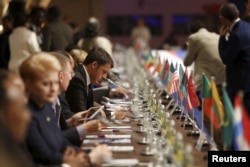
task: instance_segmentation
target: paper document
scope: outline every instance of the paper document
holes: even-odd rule
[[[124,167],[131,166],[135,166],[140,162],[136,159],[115,159],[111,160],[103,164],[102,163],[102,167]]]
[[[103,144],[129,144],[131,143],[131,139],[85,139],[84,141],[83,139],[83,144],[94,144],[98,143]]]
[[[89,135],[85,136],[85,139],[97,139],[100,138],[98,139],[102,138],[113,139],[118,139],[131,138],[131,135],[129,134],[120,135],[116,134],[100,134],[98,135]]]

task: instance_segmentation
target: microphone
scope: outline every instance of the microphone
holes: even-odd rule
[[[143,99],[144,99],[144,96],[141,95],[132,91],[133,90],[130,90],[127,88],[119,84],[108,78],[107,79],[106,78],[107,82],[115,86],[124,88],[125,89],[130,93],[135,95]]]

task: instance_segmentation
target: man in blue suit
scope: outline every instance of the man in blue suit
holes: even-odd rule
[[[226,66],[226,70],[227,90],[232,101],[233,102],[236,95],[240,90],[244,91],[244,103],[247,110],[250,115],[250,24],[240,20],[239,16],[239,12],[237,8],[234,4],[230,3],[226,3],[221,7],[220,12],[221,26],[220,30],[219,49],[220,56],[223,62]]]

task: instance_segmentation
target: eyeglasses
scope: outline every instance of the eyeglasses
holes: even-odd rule
[[[62,71],[63,73],[68,74],[72,77],[76,76],[74,75],[76,74],[72,71],[73,72],[66,72]]]

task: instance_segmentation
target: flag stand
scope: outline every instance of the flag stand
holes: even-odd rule
[[[210,137],[211,135],[210,140],[210,141],[211,146],[214,142],[214,132],[213,123],[213,119],[212,119],[211,119],[210,130]],[[211,117],[212,118],[214,117],[214,113],[211,107],[210,113],[211,111],[210,115],[211,113]],[[210,151],[212,149],[211,147]],[[213,102],[214,104],[214,101]],[[213,107],[213,104],[212,105]]]
[[[177,103],[177,107],[172,114],[173,115],[181,115],[182,113],[182,105],[178,105],[178,92],[176,95],[176,99],[175,99]]]
[[[186,118],[186,115],[184,113],[184,108],[182,104],[183,102],[181,99],[181,114],[175,118],[178,120],[183,121],[185,122]]]
[[[224,142],[223,144],[223,150],[226,151],[227,151],[227,146]]]
[[[199,137],[200,133],[200,132],[197,127],[197,126],[194,126],[195,125],[196,125],[195,120],[194,113],[194,109],[192,109],[193,123],[193,129],[190,133],[191,133],[191,137]]]

